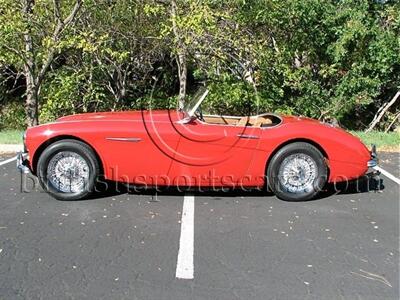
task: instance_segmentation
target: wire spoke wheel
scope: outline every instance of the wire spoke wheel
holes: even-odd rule
[[[78,193],[83,191],[87,186],[89,178],[89,167],[85,159],[77,153],[68,151],[61,151],[54,155],[50,160],[47,169],[47,179],[55,188],[61,192],[66,193]]]
[[[41,185],[43,189],[56,199],[65,201],[80,200],[96,192],[97,179],[101,171],[101,167],[95,153],[91,147],[83,142],[71,139],[62,139],[47,146],[40,155],[37,165],[37,174]]]
[[[269,188],[275,193],[278,198],[288,201],[304,201],[312,199],[320,192],[322,191],[327,181],[328,175],[328,168],[323,155],[315,146],[305,142],[295,142],[284,146],[273,156],[268,166],[267,172],[267,176],[269,184]]]
[[[301,153],[290,155],[283,160],[279,169],[278,177],[282,187],[289,192],[294,193],[301,193],[310,191],[313,187],[314,181],[318,175],[318,171],[316,162],[308,155]]]

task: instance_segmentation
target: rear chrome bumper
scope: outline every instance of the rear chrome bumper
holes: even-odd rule
[[[30,173],[28,157],[28,153],[24,152],[20,152],[17,156],[17,160],[16,162],[17,168],[21,173],[26,174]]]
[[[367,166],[370,168],[377,166],[379,161],[376,150],[376,147],[373,143],[371,150],[371,159],[367,162]]]

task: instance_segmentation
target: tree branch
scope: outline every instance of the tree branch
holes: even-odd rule
[[[56,18],[58,22],[53,34],[52,38],[55,43],[59,42],[62,32],[73,22],[77,15],[82,5],[82,0],[77,0],[70,14],[63,20],[61,18],[59,4],[59,0],[54,0]],[[46,58],[37,76],[36,81],[36,85],[40,85],[51,64],[54,60],[57,51],[57,47],[52,47],[48,53]]]
[[[389,108],[396,102],[400,95],[400,91],[398,91],[391,101],[384,104],[378,111],[374,118],[369,127],[365,132],[369,132],[374,129],[374,128],[379,122]]]
[[[400,116],[400,111],[394,118],[393,120],[386,129],[385,132],[388,132],[395,122],[399,120]]]
[[[1,46],[5,48],[7,50],[13,53],[19,57],[23,62],[26,66],[27,64],[26,56],[25,58],[24,56],[21,52],[16,49],[11,47],[6,44],[2,44]]]
[[[53,0],[54,9],[55,19],[56,19],[58,24],[61,23],[62,23],[61,14],[59,3],[59,0]]]

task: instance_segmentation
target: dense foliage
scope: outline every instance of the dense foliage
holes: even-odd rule
[[[50,121],[62,115],[90,111],[177,107],[178,94],[191,94],[199,84],[207,84],[211,92],[203,110],[228,114],[243,114],[266,111],[303,115],[321,119],[335,119],[343,126],[354,129],[365,129],[381,106],[390,100],[400,88],[400,0],[240,0],[228,1],[206,0],[99,0],[20,0],[0,0],[0,128],[22,128],[34,112],[32,98],[29,111],[24,112],[28,96],[36,98],[41,122]],[[378,127],[385,130],[398,116],[400,107],[397,103],[388,110]],[[31,38],[32,49],[27,49],[27,37]],[[185,81],[187,89],[181,87]]]

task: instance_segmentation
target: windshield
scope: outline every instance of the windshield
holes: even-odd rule
[[[199,107],[200,105],[206,97],[209,91],[204,87],[200,87],[191,99],[191,100],[186,103],[183,110],[187,113],[189,117],[193,117],[196,111]]]

